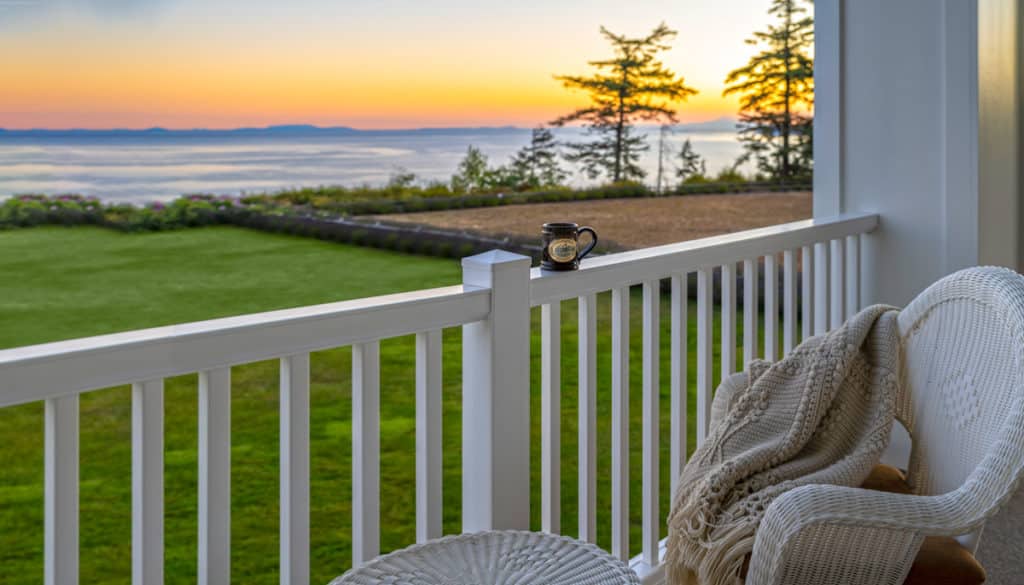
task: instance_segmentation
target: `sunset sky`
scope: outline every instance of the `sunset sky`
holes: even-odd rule
[[[754,49],[743,42],[753,30],[765,27],[770,0],[49,0],[0,0],[0,128],[59,128],[230,127],[301,123],[377,128],[403,128],[433,126],[532,125],[545,122],[583,102],[583,97],[563,89],[551,75],[586,72],[586,62],[610,53],[598,31],[601,25],[630,36],[644,34],[663,20],[680,33],[664,61],[701,92],[681,107],[680,117],[685,123],[735,115],[736,101],[721,97],[724,75],[747,60]]]

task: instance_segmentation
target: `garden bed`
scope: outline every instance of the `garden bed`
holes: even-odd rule
[[[652,198],[636,198],[578,202],[540,203],[518,207],[514,210],[489,208],[383,215],[376,219],[455,231],[465,231],[483,234],[499,234],[539,239],[541,224],[552,221],[571,221],[594,227],[602,238],[627,248],[638,248],[706,237],[810,218],[812,214],[811,192],[765,192],[722,195],[694,195]]]

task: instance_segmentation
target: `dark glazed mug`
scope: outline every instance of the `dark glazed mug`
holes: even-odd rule
[[[543,244],[542,269],[560,271],[575,270],[579,268],[580,260],[593,250],[598,240],[596,232],[590,227],[580,227],[577,223],[566,222],[544,223],[542,231]],[[579,247],[579,236],[583,233],[589,233],[592,241],[581,251]]]

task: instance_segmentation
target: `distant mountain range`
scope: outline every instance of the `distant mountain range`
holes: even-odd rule
[[[510,126],[488,127],[445,127],[385,130],[359,129],[343,126],[324,127],[320,126],[300,124],[301,125],[276,125],[264,127],[248,127],[232,129],[169,129],[158,127],[142,129],[0,129],[0,138],[7,137],[98,137],[169,136],[181,137],[196,136],[222,137],[239,136],[363,135],[391,135],[414,134],[449,135],[492,133],[499,134],[528,131],[529,128]],[[706,122],[676,125],[676,130],[686,132],[730,132],[734,130],[736,121],[731,118],[722,118]]]

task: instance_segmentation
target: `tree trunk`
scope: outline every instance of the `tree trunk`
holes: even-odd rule
[[[619,101],[618,120],[616,127],[616,134],[615,157],[614,165],[613,182],[617,183],[621,180],[623,151],[625,123],[624,117],[624,97],[620,91]]]
[[[786,18],[786,37],[784,53],[785,57],[784,71],[785,79],[784,110],[784,116],[782,131],[783,141],[782,164],[780,182],[784,182],[791,176],[790,165],[791,103],[791,42],[792,26],[791,3],[787,3]]]
[[[656,193],[661,194],[662,192],[663,165],[665,138],[665,130],[662,126],[659,137],[658,160],[656,187]]]
[[[613,182],[618,183],[622,178],[624,138],[624,132],[626,127],[625,112],[625,105],[626,89],[629,83],[628,74],[628,67],[624,66],[622,72],[622,85],[618,93],[618,118],[616,128],[616,140],[614,170]]]

